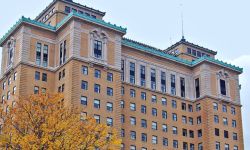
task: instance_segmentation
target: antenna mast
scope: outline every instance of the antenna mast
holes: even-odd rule
[[[184,31],[184,21],[183,8],[183,4],[182,1],[180,5],[181,7],[181,18],[182,32],[182,40],[185,40]]]

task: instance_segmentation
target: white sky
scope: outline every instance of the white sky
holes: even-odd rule
[[[126,37],[163,49],[180,40],[181,36],[181,2],[183,5],[185,38],[189,41],[214,50],[218,51],[217,58],[231,62],[244,68],[244,72],[241,76],[240,81],[242,85],[241,93],[243,108],[244,138],[246,150],[250,149],[250,133],[247,126],[250,126],[250,121],[247,121],[247,115],[250,115],[250,107],[250,100],[249,102],[250,93],[247,87],[250,83],[249,74],[250,76],[250,53],[249,49],[250,37],[250,0],[207,0],[209,1],[191,0],[186,1],[182,0],[156,0],[152,1],[148,0],[128,0],[124,1],[118,0],[75,0],[75,1],[94,8],[107,12],[107,13],[104,19],[118,25],[121,25],[128,28]],[[1,2],[0,17],[0,36],[1,38],[13,24],[23,15],[26,17],[34,18],[53,0],[5,0]]]

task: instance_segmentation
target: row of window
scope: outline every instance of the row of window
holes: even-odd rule
[[[94,99],[93,103],[93,107],[97,109],[100,109],[101,108],[101,104],[100,100],[96,99]],[[87,106],[88,105],[88,101],[87,97],[83,96],[82,95],[80,101],[81,105]],[[106,105],[106,110],[112,112],[113,110],[113,103],[111,102],[107,102]]]
[[[107,81],[112,82],[113,82],[113,73],[109,72],[107,72],[107,78],[106,76]],[[97,78],[101,78],[101,71],[97,69],[95,69],[94,72],[94,77]],[[81,71],[83,75],[88,75],[88,67],[86,66],[82,66],[82,70]]]
[[[198,50],[192,49],[189,47],[187,47],[187,53],[196,57],[201,57],[205,56],[210,57],[210,55],[204,53]]]
[[[40,90],[40,87],[38,86],[34,86],[34,94],[39,94]],[[41,88],[41,93],[44,94],[46,93],[46,88],[41,87],[43,88]]]
[[[7,84],[5,80],[2,84],[2,89],[5,90],[8,83],[9,86],[12,82],[12,77],[10,76],[7,81]],[[17,78],[17,72],[15,72],[13,76],[14,82]]]
[[[232,139],[236,141],[238,140],[238,134],[234,132],[232,134]],[[215,129],[215,133],[214,131],[215,135],[216,136],[220,136],[220,129],[216,128]],[[224,132],[224,138],[229,138],[229,132],[226,130],[224,130],[223,134]]]
[[[41,73],[39,71],[35,71],[35,80],[37,81],[41,80]],[[47,73],[42,73],[42,80],[43,82],[47,82]]]
[[[218,111],[219,107],[218,103],[217,102],[213,102],[213,107],[214,111]],[[227,105],[223,104],[222,107],[222,112],[223,112],[227,113],[228,109],[227,110]],[[236,115],[236,111],[235,107],[231,107],[231,113],[232,115]]]
[[[188,150],[188,146],[190,150],[194,150],[195,149],[195,145],[191,143],[189,145],[187,142],[183,142],[183,150]],[[176,149],[180,148],[179,143],[179,141],[177,140],[173,140],[172,143],[172,147]],[[162,141],[162,145],[165,146],[169,146],[168,144],[168,140],[167,138],[163,138]],[[158,142],[157,136],[152,136],[152,144],[154,144]],[[203,150],[203,146],[202,143],[199,143],[198,146],[198,150]],[[136,150],[136,146],[134,145],[130,145],[130,148],[128,149],[132,150]],[[122,142],[121,146],[121,150],[125,150],[125,146]],[[142,147],[141,150],[147,150],[147,148],[146,147]],[[144,139],[145,138],[143,134],[142,135],[142,139]]]
[[[46,16],[42,18],[42,21],[43,23],[47,21],[50,16],[55,12],[55,8],[53,8],[49,13],[45,15]]]
[[[182,102],[181,105],[182,110],[185,111],[193,112],[193,105],[189,104],[188,105],[184,102]],[[136,90],[134,89],[130,89],[129,93],[131,98],[135,98],[137,94],[136,95]],[[147,99],[147,95],[146,92],[141,92],[140,95],[141,100],[145,100],[144,101]],[[151,101],[152,103],[156,103],[158,102],[157,97],[156,95],[151,95]],[[164,97],[161,98],[161,103],[163,106],[167,106],[167,99]],[[172,108],[177,108],[177,102],[176,100],[172,100],[171,102]],[[235,107],[232,106],[231,109],[231,113],[232,115],[236,115],[236,111]],[[215,111],[218,111],[219,105],[218,107],[218,103],[214,102],[213,105]],[[222,106],[222,110],[223,112],[227,112],[227,105],[223,104]],[[196,111],[200,111],[201,110],[201,106],[199,102],[197,105],[196,103]],[[123,95],[125,94],[125,90],[123,86],[121,89],[121,94]]]
[[[172,146],[173,148],[177,148],[179,147],[178,140],[173,140],[172,142]],[[215,150],[222,150],[220,144],[221,146],[220,142],[216,142],[215,145]],[[162,140],[162,145],[164,146],[168,146],[168,139],[164,138]],[[187,142],[183,142],[182,146],[183,150],[188,150],[188,144]],[[195,145],[191,143],[189,145],[189,150],[195,150]],[[228,144],[224,144],[224,150],[230,150],[230,145]],[[138,148],[134,145],[130,145],[129,148],[129,150],[135,150]],[[198,146],[198,150],[203,150],[203,146],[202,143],[199,143]],[[157,138],[154,136],[152,136],[152,143],[155,142],[153,143],[157,142]],[[125,144],[122,143],[121,146],[121,150],[125,150]],[[233,150],[239,150],[237,145],[234,145]],[[141,147],[140,150],[149,150],[145,147]],[[142,134],[142,138],[144,138],[143,136]]]
[[[219,116],[218,115],[214,115],[214,121],[217,125],[219,122]],[[228,126],[228,119],[225,117],[223,117],[223,125]],[[232,127],[235,128],[236,128],[237,124],[236,120],[232,120]]]
[[[88,16],[92,16],[90,17],[96,18],[96,16],[94,15],[90,15],[90,13],[86,12],[81,11],[83,10],[78,10],[74,8],[68,7],[70,6],[65,6],[65,12],[67,13],[74,12],[78,12],[80,14],[86,14]]]
[[[99,84],[94,84],[94,92],[97,93],[101,93],[101,85]],[[81,89],[86,90],[88,90],[88,82],[86,81],[82,81],[81,84]],[[113,88],[109,87],[108,86],[106,91],[108,96],[113,96]]]
[[[113,126],[113,118],[111,117],[106,117],[106,125],[109,126]],[[96,123],[101,123],[101,119],[100,115],[96,114],[93,115],[95,116],[93,116],[96,121]],[[81,112],[81,120],[85,120],[87,117],[87,112]]]
[[[130,62],[129,65],[129,83],[134,84],[136,83],[136,76],[135,78],[136,72],[136,66],[134,62]],[[142,65],[140,65],[140,70],[139,74],[140,86],[145,87],[146,87],[146,66]],[[150,87],[152,90],[156,90],[157,85],[155,84],[157,83],[156,78],[157,78],[156,69],[152,68],[150,70],[150,82]],[[162,71],[161,71],[159,76],[160,80],[160,82],[161,92],[165,93],[167,92],[166,79],[166,72]],[[175,95],[176,95],[176,75],[172,74],[170,76],[170,94]],[[181,77],[179,78],[180,82],[179,81],[180,85],[180,96],[184,98],[186,97],[186,85],[185,78]],[[198,78],[196,79],[195,80],[195,97],[198,98],[200,97],[200,79]],[[227,95],[226,85],[226,81],[221,79],[220,80],[220,94],[225,95]],[[125,64],[124,60],[122,60],[121,65],[122,73],[121,80],[124,81],[125,81],[125,77],[124,79],[125,73]]]

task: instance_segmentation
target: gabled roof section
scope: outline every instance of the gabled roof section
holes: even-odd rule
[[[165,51],[168,52],[168,51],[173,49],[181,44],[182,44],[192,47],[199,49],[211,54],[215,55],[218,53],[215,51],[211,50],[207,48],[205,48],[201,46],[195,44],[187,41],[186,39],[182,38],[180,41],[167,48]]]
[[[81,19],[104,27],[114,30],[123,34],[125,34],[127,29],[120,26],[115,25],[108,22],[103,21],[103,20],[91,17],[84,14],[80,14],[75,12],[72,12],[67,16],[59,23],[55,26],[51,26],[37,21],[29,18],[24,17],[24,16],[19,19],[15,24],[15,25],[11,27],[8,31],[0,40],[0,47],[6,41],[13,32],[17,30],[19,26],[23,23],[25,23],[39,27],[47,30],[55,32],[58,30],[72,18],[76,18]]]
[[[125,38],[123,38],[122,41],[122,45],[136,49],[154,55],[165,58],[178,63],[185,65],[189,67],[194,67],[204,62],[208,62],[233,70],[239,73],[241,73],[243,72],[243,68],[238,67],[234,65],[221,61],[220,60],[205,56],[202,57],[193,61],[186,60],[178,57],[173,56],[169,54],[168,54],[162,50],[152,47],[142,43],[138,42]]]
[[[95,12],[96,13],[102,16],[103,16],[107,13],[105,12],[103,12],[99,10],[89,7],[85,5],[79,4],[81,3],[76,3],[70,0],[53,0],[42,12],[34,19],[38,21],[39,18],[49,9],[58,1],[61,1],[72,5],[77,6],[84,9]]]

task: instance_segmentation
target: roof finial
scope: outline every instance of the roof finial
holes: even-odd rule
[[[184,21],[183,8],[183,4],[182,1],[180,5],[181,9],[181,19],[182,33],[182,39],[180,39],[185,41],[184,30]]]

